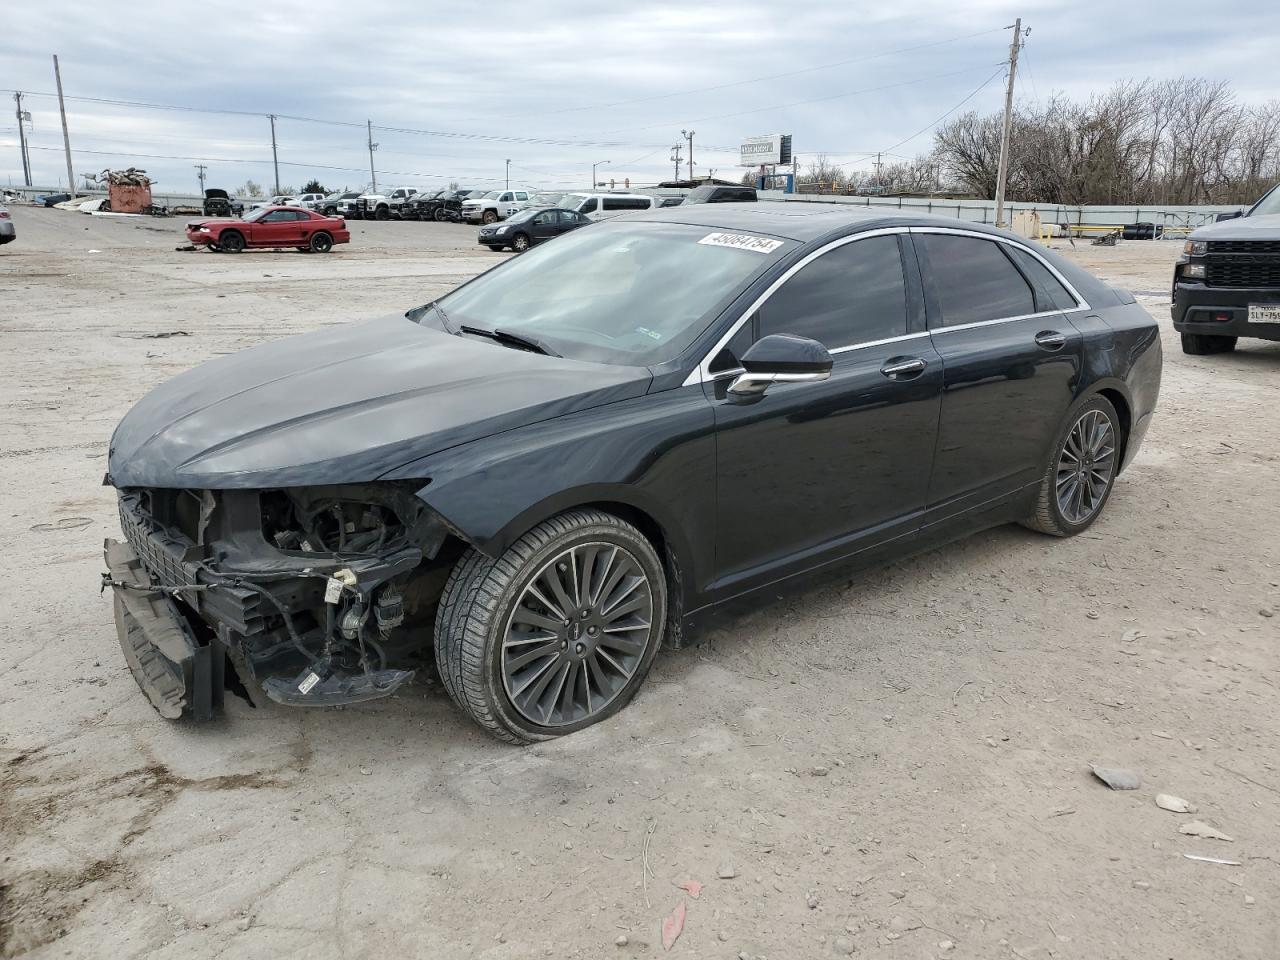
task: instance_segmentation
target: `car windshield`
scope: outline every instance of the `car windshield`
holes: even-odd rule
[[[540,212],[542,208],[536,209],[527,209],[519,211],[506,219],[506,223],[509,224],[523,222],[535,216]]]
[[[538,207],[553,207],[557,206],[565,194],[559,193],[538,193],[531,198],[530,205]]]
[[[247,222],[254,222],[260,219],[268,213],[272,211],[273,207],[268,205],[256,208],[251,211],[244,216],[243,220]]]
[[[742,248],[754,238],[732,237],[704,226],[624,221],[598,224],[568,234],[500,265],[438,301],[447,326],[456,333],[462,325],[529,336],[559,354],[576,359],[631,365],[658,363],[674,358],[686,349],[739,291],[794,244],[762,237],[755,250]]]
[[[493,190],[485,193],[481,199],[496,199],[500,196],[503,191]]]
[[[1266,194],[1249,212],[1249,216],[1256,216],[1280,214],[1280,184]]]

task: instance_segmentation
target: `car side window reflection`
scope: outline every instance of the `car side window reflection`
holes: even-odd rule
[[[942,326],[946,327],[1028,315],[1036,312],[1031,287],[994,241],[972,237],[944,234],[924,234],[919,236],[926,250],[931,281],[938,299]]]
[[[833,349],[907,334],[907,299],[898,236],[883,235],[850,242],[824,253],[785,282],[760,308],[757,321],[759,337],[783,333],[807,337]]]

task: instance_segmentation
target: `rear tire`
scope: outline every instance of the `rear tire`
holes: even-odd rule
[[[1025,527],[1053,536],[1064,537],[1076,535],[1091,526],[1101,514],[1113,488],[1119,469],[1124,438],[1114,406],[1104,396],[1096,395],[1072,409],[1056,439],[1038,492],[1034,514],[1021,522]]]
[[[441,597],[435,627],[437,666],[449,696],[481,727],[498,739],[521,744],[554,738],[592,725],[622,709],[640,687],[661,645],[667,605],[665,572],[652,545],[637,529],[613,515],[591,509],[575,509],[543,522],[515,542],[498,560],[472,548],[456,563]]]
[[[1230,352],[1236,348],[1238,338],[1234,336],[1229,336],[1182,333],[1181,338],[1183,353],[1190,355],[1199,356]]]
[[[311,236],[309,249],[313,252],[320,253],[327,253],[331,251],[333,246],[333,240],[331,234],[321,231]]]
[[[245,240],[242,234],[233,230],[224,232],[220,235],[218,243],[220,248],[225,252],[235,254],[242,252],[245,247]]]

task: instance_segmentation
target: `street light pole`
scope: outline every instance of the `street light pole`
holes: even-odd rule
[[[689,152],[688,157],[689,181],[692,186],[693,181],[693,171],[694,167],[693,152],[693,140],[695,131],[691,130],[686,131],[682,130],[682,135],[688,142],[688,148]]]
[[[506,169],[506,176],[505,189],[509,190],[510,185],[509,180],[509,173],[511,161],[510,159],[505,159]]]
[[[591,187],[593,191],[596,187],[597,182],[596,177],[596,170],[599,165],[611,164],[611,160],[605,160],[603,161],[598,161],[592,164],[592,170]]]

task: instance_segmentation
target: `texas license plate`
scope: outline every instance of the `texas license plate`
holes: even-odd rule
[[[1248,309],[1248,323],[1280,323],[1280,304],[1249,304]]]

